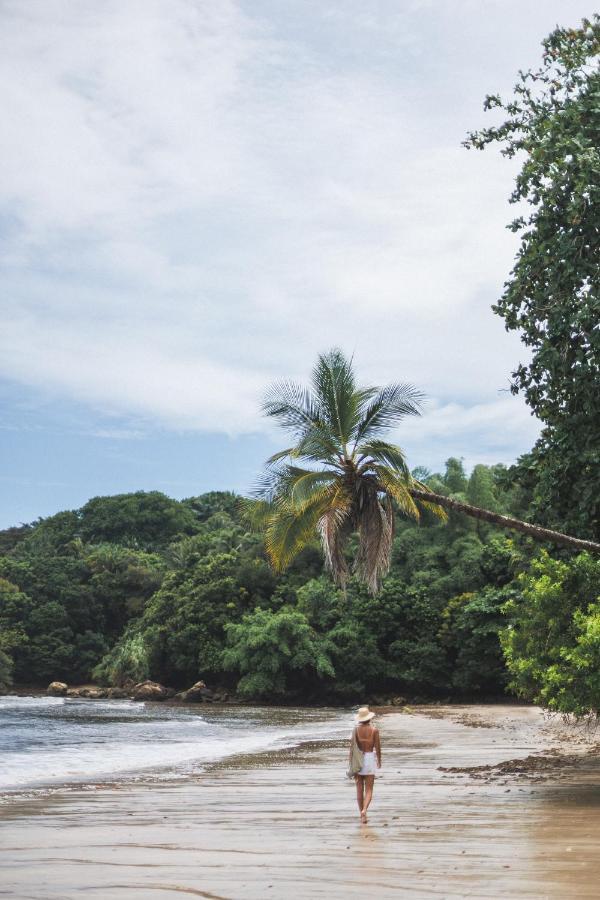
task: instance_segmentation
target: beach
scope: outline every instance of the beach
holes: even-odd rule
[[[14,898],[103,898],[150,897],[265,898],[356,897],[597,898],[600,871],[596,840],[600,827],[600,770],[595,735],[566,728],[559,720],[548,721],[537,708],[509,705],[418,707],[385,712],[379,718],[384,760],[367,826],[359,824],[354,785],[343,777],[348,750],[341,740],[304,741],[294,748],[231,756],[188,778],[66,785],[40,797],[35,792],[11,798],[0,806],[0,896]]]

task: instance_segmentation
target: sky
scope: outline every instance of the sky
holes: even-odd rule
[[[338,346],[352,356],[361,383],[413,382],[427,394],[424,416],[404,423],[392,437],[406,449],[410,465],[440,470],[448,456],[462,456],[466,465],[513,461],[532,446],[540,428],[521,399],[509,394],[510,374],[528,352],[490,309],[510,272],[518,241],[504,226],[515,214],[507,202],[517,168],[496,150],[468,151],[461,146],[467,131],[490,124],[481,107],[486,92],[509,94],[519,70],[539,63],[541,39],[558,24],[574,24],[593,11],[588,2],[545,0],[241,0],[0,0],[0,269],[0,528],[81,506],[92,495],[156,489],[178,498],[213,489],[250,490],[264,459],[286,442],[261,415],[260,402],[269,384],[284,377],[306,382],[318,353]]]

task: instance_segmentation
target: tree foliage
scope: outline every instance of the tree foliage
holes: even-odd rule
[[[12,686],[13,682],[12,672],[13,666],[12,658],[4,650],[0,649],[0,693],[4,693]]]
[[[253,613],[244,616],[240,623],[229,623],[226,627],[228,645],[222,655],[224,669],[234,669],[242,674],[237,686],[239,695],[260,698],[276,695],[306,696],[309,690],[321,687],[320,682],[327,678],[333,678],[335,673],[329,655],[330,641],[311,627],[307,618],[299,609],[284,607],[277,611],[256,608]]]
[[[151,524],[142,516],[140,541],[131,523],[119,530],[120,541],[106,542],[106,531],[94,530],[101,543],[88,543],[80,533],[81,511],[73,511],[38,522],[0,558],[0,649],[13,665],[16,683],[44,683],[57,678],[75,683],[92,677],[109,685],[151,677],[182,689],[201,678],[239,692],[245,697],[344,700],[394,691],[422,697],[494,695],[502,691],[502,676],[495,685],[490,672],[501,671],[497,610],[493,603],[478,600],[480,590],[502,586],[512,577],[513,558],[522,555],[518,546],[485,528],[479,530],[465,517],[451,515],[448,528],[424,511],[427,528],[401,519],[392,547],[390,571],[377,597],[358,579],[350,576],[344,593],[327,578],[317,546],[310,543],[283,574],[274,574],[266,558],[263,536],[249,531],[233,495],[213,493],[181,502],[185,515],[180,519],[172,515],[172,502],[153,505],[157,517]],[[456,486],[457,463],[450,460],[445,472],[421,475],[449,495]],[[476,475],[484,480],[499,508],[507,504],[498,469]],[[96,522],[104,521],[115,504],[108,497],[105,511],[98,497],[93,505]],[[457,611],[455,598],[470,591],[474,607]],[[118,498],[117,509],[139,509],[137,497],[129,504]],[[182,522],[184,530],[173,538],[173,520]],[[193,534],[188,531],[190,509],[195,515]],[[467,491],[472,480],[463,474],[462,490]],[[471,623],[475,623],[475,636],[467,634]]]
[[[506,612],[510,621],[502,636],[509,671],[512,677],[511,685],[519,695],[556,711],[581,715],[591,712],[600,714],[600,562],[583,553],[570,561],[553,559],[545,552],[532,562],[531,568],[518,577],[519,592],[507,603]]]
[[[532,511],[535,516],[554,527],[598,540],[600,533],[600,240],[600,18],[595,16],[577,28],[558,28],[544,40],[542,66],[522,72],[511,99],[488,96],[485,108],[502,111],[505,121],[470,135],[466,145],[481,148],[497,143],[505,156],[524,160],[511,199],[520,211],[509,227],[520,236],[520,246],[512,273],[494,310],[504,318],[507,330],[518,330],[532,357],[529,363],[521,364],[513,374],[512,392],[520,392],[545,427],[532,452],[522,462],[522,478],[534,476],[537,484]]]

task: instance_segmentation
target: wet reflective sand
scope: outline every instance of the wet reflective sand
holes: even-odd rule
[[[597,898],[600,894],[600,775],[593,737],[568,734],[564,728],[546,723],[538,710],[522,707],[470,707],[387,714],[380,719],[384,752],[384,777],[377,781],[369,825],[361,826],[356,810],[354,786],[343,778],[347,751],[338,744],[309,744],[297,751],[231,761],[187,782],[151,783],[65,790],[44,799],[14,801],[0,809],[0,896],[19,898],[102,898],[195,896],[229,898],[397,897],[548,898]],[[558,760],[555,764],[518,772],[474,768],[528,757]],[[474,771],[443,772],[440,767]]]

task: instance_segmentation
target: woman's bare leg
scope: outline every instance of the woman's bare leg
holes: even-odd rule
[[[368,775],[363,778],[365,784],[364,801],[361,813],[366,822],[366,814],[372,799],[375,776],[373,775]]]
[[[365,777],[356,774],[355,778],[357,793],[357,800],[359,812],[362,815],[364,803],[364,793]]]

